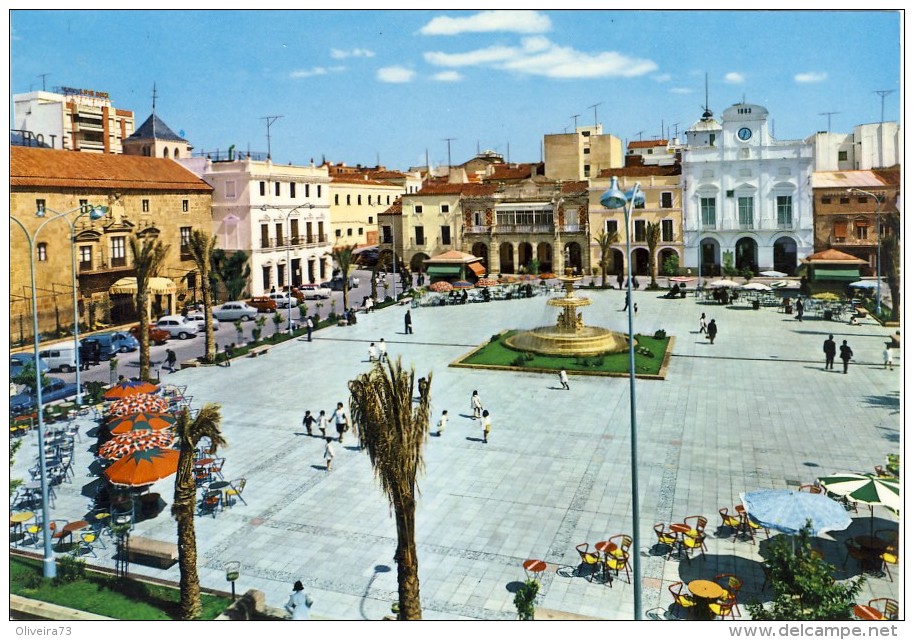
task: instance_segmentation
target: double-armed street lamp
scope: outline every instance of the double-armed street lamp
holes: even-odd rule
[[[884,197],[871,192],[856,188],[848,188],[846,193],[857,193],[866,195],[873,198],[876,204],[875,208],[876,222],[876,247],[877,251],[876,266],[876,315],[881,318],[881,216],[880,207],[883,201]]]
[[[627,292],[629,363],[630,406],[631,481],[632,503],[633,533],[632,538],[635,551],[633,558],[634,615],[636,620],[642,620],[640,555],[638,470],[637,463],[637,433],[633,318],[632,283],[633,273],[631,251],[631,217],[633,208],[644,203],[645,198],[639,182],[635,183],[632,189],[626,192],[619,190],[617,177],[613,176],[608,190],[601,195],[600,202],[605,208],[610,210],[623,209],[625,218],[626,238],[626,262],[628,267]]]
[[[108,207],[84,205],[70,211],[58,213],[43,221],[31,235],[23,223],[11,214],[9,218],[21,228],[27,239],[28,243],[33,323],[33,343],[35,378],[35,385],[38,440],[43,539],[43,577],[53,578],[57,575],[52,546],[52,535],[48,507],[49,490],[45,454],[45,429],[43,415],[43,393],[40,362],[40,345],[35,268],[35,254],[37,235],[49,223],[77,211],[83,212],[71,222],[71,254],[73,267],[74,311],[76,346],[77,390],[80,386],[79,375],[80,362],[78,354],[78,309],[76,305],[75,234],[75,220],[85,214],[89,214],[91,219],[98,219],[107,213]],[[36,211],[36,217],[44,218],[49,210],[43,208]],[[77,396],[80,403],[82,398]]]
[[[291,298],[292,300],[292,285],[293,277],[290,256],[291,237],[290,232],[290,218],[292,214],[301,209],[306,208],[310,210],[316,206],[311,203],[305,203],[289,210],[285,215],[286,239],[285,237],[286,251],[286,268],[287,272],[286,279],[288,283],[288,298],[289,302],[288,313],[288,334],[293,336]],[[269,207],[266,205],[262,205],[260,210],[265,211],[269,209],[280,211],[283,210],[276,207]]]

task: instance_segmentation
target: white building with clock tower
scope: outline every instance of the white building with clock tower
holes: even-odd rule
[[[811,177],[814,169],[814,145],[802,140],[778,141],[769,132],[768,110],[758,104],[738,103],[725,110],[721,122],[717,122],[709,110],[687,131],[682,163],[684,259],[683,266],[704,277],[721,274],[721,268],[731,259],[737,270],[749,266],[753,271],[776,270],[791,275],[795,273],[799,260],[813,252],[813,222]]]

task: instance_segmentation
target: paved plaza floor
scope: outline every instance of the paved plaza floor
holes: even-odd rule
[[[222,406],[226,478],[247,478],[243,504],[196,520],[201,582],[208,587],[227,589],[223,562],[241,561],[237,590],[261,589],[272,606],[283,606],[296,579],[314,596],[314,618],[354,620],[383,618],[397,599],[395,522],[367,458],[350,433],[337,450],[332,473],[325,470],[321,438],[307,436],[301,423],[304,410],[332,412],[338,401],[348,402],[347,381],[368,369],[368,343],[384,338],[389,352],[422,375],[432,373],[432,425],[446,408],[451,419],[442,437],[428,437],[416,521],[421,597],[424,619],[515,619],[514,591],[525,578],[522,562],[533,557],[547,563],[537,607],[568,615],[633,620],[633,592],[624,575],[609,586],[572,573],[580,561],[574,545],[632,532],[629,379],[570,375],[570,391],[562,390],[556,375],[452,368],[449,364],[501,330],[553,324],[556,312],[536,296],[531,299],[412,310],[414,334],[404,335],[404,306],[359,315],[357,325],[316,331],[313,342],[290,341],[257,358],[236,358],[231,367],[186,369],[167,376],[169,383],[185,384],[196,408],[213,401]],[[745,580],[740,602],[772,596],[761,590],[760,546],[718,531],[720,507],[738,505],[740,492],[769,488],[795,488],[820,476],[843,471],[870,472],[900,447],[902,367],[883,370],[882,345],[894,331],[867,320],[859,326],[816,320],[798,321],[774,308],[723,307],[694,300],[662,300],[657,292],[636,291],[636,333],[663,329],[676,338],[666,380],[636,383],[642,601],[645,617],[663,618],[670,603],[669,583],[734,572]],[[655,549],[654,524],[678,522],[690,514],[708,517],[708,550],[705,559],[669,560]],[[74,480],[58,488],[53,518],[80,519],[90,503],[83,490],[95,478],[89,471],[91,438],[83,436]],[[594,303],[583,309],[585,323],[626,331],[621,291],[583,291]],[[869,531],[869,510],[863,506],[849,529],[817,542],[842,575],[856,575],[853,559],[844,571],[844,537]],[[174,541],[176,525],[169,514],[174,477],[154,485],[168,504],[158,517],[138,522],[134,534]],[[823,370],[822,343],[829,332],[848,342],[856,355],[848,373]],[[470,396],[476,389],[493,417],[489,444],[483,444],[480,423],[471,419]],[[898,581],[869,576],[858,601],[899,594]],[[16,460],[12,477],[25,477],[38,449],[31,433]],[[713,346],[698,331],[701,311],[718,321],[719,333]],[[130,571],[178,582],[178,565],[163,571],[133,563]],[[877,506],[876,528],[898,525],[896,516]],[[110,546],[89,562],[113,567]]]

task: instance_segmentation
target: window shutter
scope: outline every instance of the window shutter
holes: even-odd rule
[[[834,224],[834,235],[837,237],[845,237],[847,230],[847,223],[843,221],[836,221]]]

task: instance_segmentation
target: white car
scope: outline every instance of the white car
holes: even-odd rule
[[[290,308],[298,304],[298,300],[294,298],[287,292],[273,292],[275,293],[270,293],[268,297],[274,301],[277,308]]]
[[[156,328],[166,331],[173,337],[184,339],[195,337],[199,331],[198,326],[196,322],[187,321],[183,316],[175,315],[170,315],[161,317],[156,324]]]
[[[332,293],[330,289],[316,284],[303,284],[298,287],[298,289],[304,297],[306,299],[329,299]]]
[[[252,306],[243,301],[229,301],[213,309],[213,317],[221,321],[226,321],[233,322],[238,320],[245,321],[253,320],[258,314],[258,310]]]
[[[186,315],[185,318],[188,322],[193,322],[197,324],[199,332],[205,332],[205,313],[201,312],[193,312]],[[213,317],[212,322],[213,331],[219,330],[220,323],[217,318]]]

